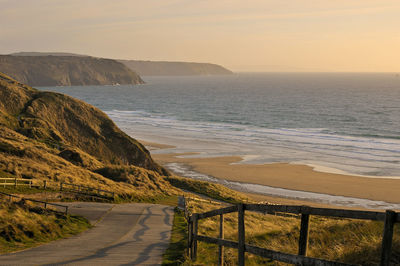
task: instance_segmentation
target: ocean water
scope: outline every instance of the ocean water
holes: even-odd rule
[[[317,170],[377,177],[389,177],[398,178],[400,174],[400,77],[393,73],[266,73],[264,74],[237,74],[228,76],[180,77],[143,77],[147,84],[134,86],[98,86],[39,88],[67,94],[93,104],[107,113],[119,127],[135,138],[172,144],[178,147],[167,152],[200,152],[199,156],[239,155],[244,159],[241,163],[264,163],[283,162],[313,165]]]

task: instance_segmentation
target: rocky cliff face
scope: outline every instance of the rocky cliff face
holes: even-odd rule
[[[22,56],[0,55],[0,71],[20,81],[31,86],[56,86],[91,85],[137,84],[141,84],[143,81],[140,76],[121,63],[115,60],[81,56],[82,57],[74,56]]]
[[[178,62],[149,61],[125,60],[118,60],[127,66],[132,70],[143,76],[167,76],[190,75],[228,75],[233,73],[231,71],[219,65],[207,63],[200,63]]]
[[[169,184],[160,177],[164,175],[169,175],[167,171],[154,162],[145,147],[124,133],[100,110],[86,103],[62,94],[39,91],[16,81],[0,72],[0,173],[7,173],[14,176],[21,175],[27,178],[49,179],[53,180],[100,185],[108,187],[114,186],[116,190],[125,191],[129,184],[135,187],[146,187],[147,193],[165,191],[171,189]],[[114,182],[127,182],[123,187]]]

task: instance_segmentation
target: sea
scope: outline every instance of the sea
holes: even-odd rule
[[[175,148],[153,152],[197,153],[191,157],[240,156],[243,160],[238,163],[259,164],[280,162],[311,165],[316,171],[343,173],[364,176],[368,178],[391,178],[400,179],[400,76],[395,73],[238,73],[238,74],[219,76],[187,76],[143,77],[147,84],[141,85],[48,87],[39,89],[63,93],[87,102],[101,109],[125,132],[135,138],[143,140],[175,145]]]

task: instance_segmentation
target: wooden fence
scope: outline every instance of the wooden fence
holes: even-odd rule
[[[105,199],[115,198],[115,192],[104,190],[97,188],[69,183],[62,182],[61,184],[60,182],[60,191],[77,193],[80,194],[87,196],[100,198]]]
[[[46,210],[48,206],[52,206],[64,208],[64,213],[67,214],[68,212],[68,206],[59,204],[42,201],[33,199],[26,198],[10,194],[2,192],[0,192],[0,194],[4,196],[9,198],[10,202],[14,198],[22,199],[26,201],[30,201],[36,203],[43,204],[43,206]]]
[[[97,188],[81,185],[74,184],[70,183],[62,182],[61,183],[43,180],[41,185],[40,180],[33,179],[13,178],[0,178],[0,186],[13,186],[16,188],[17,186],[26,185],[30,188],[34,188],[33,187],[46,190],[50,188],[55,190],[59,189],[60,192],[68,192],[82,195],[88,197],[110,200],[115,200],[115,192],[105,190]]]
[[[4,186],[4,187],[8,186],[12,186],[17,187],[17,186],[26,185],[30,187],[32,187],[32,179],[14,178],[0,178],[0,186]]]
[[[383,212],[364,211],[322,208],[317,208],[305,206],[275,205],[261,204],[240,204],[223,208],[203,213],[188,214],[188,254],[194,262],[197,256],[197,242],[200,241],[219,245],[219,264],[223,266],[223,257],[224,247],[234,248],[238,250],[238,265],[244,265],[246,252],[277,261],[299,265],[351,265],[343,263],[307,257],[307,251],[310,215],[367,220],[378,221],[384,221],[384,226],[382,244],[380,266],[388,266],[390,260],[392,244],[394,224],[400,222],[400,214],[390,210]],[[301,215],[299,243],[297,255],[285,253],[250,245],[245,243],[245,211],[252,211],[267,214],[290,214]],[[220,224],[219,239],[198,234],[198,224],[199,220],[215,216],[219,216]],[[238,242],[224,239],[224,214],[238,212]]]

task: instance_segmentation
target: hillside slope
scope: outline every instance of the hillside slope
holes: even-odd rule
[[[231,71],[219,65],[208,63],[175,62],[152,61],[126,60],[118,60],[134,71],[143,76],[166,76],[189,75],[228,75],[233,73]]]
[[[83,102],[62,94],[39,91],[16,81],[5,75],[0,73],[0,171],[11,176],[21,176],[27,178],[70,182],[92,185],[106,189],[111,189],[117,192],[155,195],[174,191],[169,184],[162,176],[169,175],[167,171],[154,162],[145,147],[124,133],[100,110]]]
[[[86,85],[102,85],[125,84],[141,84],[143,81],[138,74],[132,71],[123,64],[115,60],[90,57],[68,56],[20,56],[0,55],[0,71],[22,82],[31,86],[63,86]]]

